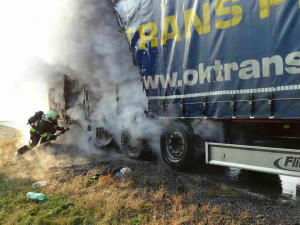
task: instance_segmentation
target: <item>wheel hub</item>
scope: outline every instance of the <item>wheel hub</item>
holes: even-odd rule
[[[174,132],[170,134],[167,140],[167,152],[168,158],[172,161],[179,161],[184,151],[184,137],[180,132],[174,131]]]

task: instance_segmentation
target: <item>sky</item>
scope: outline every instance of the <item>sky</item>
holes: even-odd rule
[[[51,36],[48,29],[51,25],[55,11],[58,10],[59,4],[54,4],[57,0],[10,0],[8,1],[2,0],[0,4],[0,106],[0,121],[7,120],[23,120],[30,115],[34,114],[38,109],[47,110],[47,88],[41,81],[42,74],[34,74],[37,72],[31,71],[31,65],[36,61],[40,60],[39,56],[44,54],[45,40]]]

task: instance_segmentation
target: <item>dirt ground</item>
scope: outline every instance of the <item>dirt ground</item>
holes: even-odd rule
[[[55,143],[35,149],[19,159],[13,159],[13,154],[20,145],[19,141],[20,135],[16,130],[2,126],[0,128],[0,224],[300,224],[300,208],[296,205],[269,200],[233,189],[225,184],[211,183],[201,176],[191,176],[171,170],[163,165],[155,165],[149,161],[136,161],[128,159],[117,151],[99,150],[99,154],[88,155],[79,151],[76,147]],[[115,166],[120,167],[129,167],[133,172],[120,178],[111,175],[103,176],[97,181],[89,179],[90,176]],[[25,195],[29,191],[43,192],[47,198],[43,201],[28,200]],[[38,180],[49,180],[49,185],[36,189],[31,189],[31,184]]]

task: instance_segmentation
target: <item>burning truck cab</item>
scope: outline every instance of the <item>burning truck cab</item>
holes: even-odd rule
[[[88,131],[92,131],[92,126],[97,119],[91,117],[91,113],[94,109],[90,107],[90,98],[93,98],[93,96],[89,89],[88,85],[81,80],[73,79],[69,76],[63,75],[59,81],[57,81],[57,85],[49,90],[48,94],[49,102],[49,108],[58,112],[59,116],[60,123],[65,124],[71,124],[78,123],[82,120],[87,121],[89,127],[82,127],[82,129],[86,129]],[[112,135],[109,131],[102,127],[93,127],[94,144],[98,147],[103,147],[109,145],[113,139]],[[79,114],[83,114],[78,117],[78,120],[69,118],[71,117],[68,114],[68,110],[73,109],[79,112]],[[57,93],[61,93],[58,98]]]
[[[55,86],[49,90],[48,95],[49,108],[58,112],[60,120],[66,123],[72,123],[72,122],[67,114],[67,110],[77,105],[84,111],[85,117],[87,120],[89,117],[89,99],[88,88],[86,84],[82,81],[70,78],[66,75],[62,75],[58,81],[57,81]]]

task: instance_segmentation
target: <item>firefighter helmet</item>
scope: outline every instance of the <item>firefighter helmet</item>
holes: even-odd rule
[[[53,110],[49,110],[46,114],[46,119],[52,121],[58,118],[58,114],[54,111]]]

